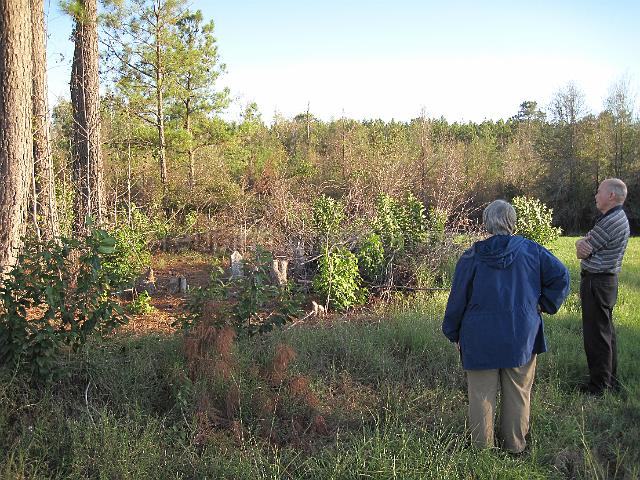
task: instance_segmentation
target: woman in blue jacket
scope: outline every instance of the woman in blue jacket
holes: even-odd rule
[[[535,373],[536,355],[546,351],[541,312],[555,314],[569,292],[569,274],[567,269],[553,254],[537,243],[512,234],[516,221],[515,209],[507,201],[495,200],[483,212],[484,227],[491,236],[486,240],[476,242],[458,261],[442,327],[443,332],[450,341],[457,343],[461,354],[462,365],[467,375],[469,406],[469,424],[473,444],[482,447],[494,447],[493,423],[495,415],[497,390],[501,387],[501,415],[500,430],[504,447],[514,453],[521,453],[526,445],[525,437],[529,429],[530,395]]]

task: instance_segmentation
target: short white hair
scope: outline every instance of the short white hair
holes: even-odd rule
[[[625,201],[627,194],[627,188],[624,182],[617,178],[610,178],[603,181],[607,188],[610,192],[614,193],[616,199],[619,203],[623,203]]]
[[[509,203],[503,200],[495,200],[484,209],[483,214],[483,224],[488,232],[495,235],[512,235],[516,222],[516,213],[514,207]]]

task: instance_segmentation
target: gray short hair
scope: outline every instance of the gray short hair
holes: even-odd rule
[[[619,203],[623,203],[625,201],[627,194],[627,188],[624,182],[617,178],[611,178],[603,181],[606,185],[609,191],[613,193],[616,197],[616,199]]]
[[[516,222],[516,213],[514,207],[509,203],[503,200],[495,200],[484,209],[483,214],[483,224],[488,232],[495,235],[511,235],[514,229]]]

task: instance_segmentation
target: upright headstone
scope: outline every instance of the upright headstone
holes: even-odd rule
[[[183,294],[187,292],[188,288],[186,277],[179,275],[172,275],[169,280],[168,285],[168,289],[169,293],[174,295],[179,293]]]
[[[233,279],[243,277],[244,273],[243,272],[243,257],[238,251],[234,251],[231,256],[231,278]]]
[[[172,274],[168,282],[168,284],[167,288],[170,294],[176,294],[179,292],[180,288],[180,277]]]
[[[150,265],[146,270],[145,275],[138,278],[135,283],[135,290],[138,294],[145,290],[150,296],[156,293],[156,281],[154,273]]]
[[[287,276],[288,260],[284,259],[274,259],[272,263],[271,274],[274,283],[281,287],[285,286],[287,282]]]
[[[305,273],[305,265],[306,259],[303,245],[299,242],[297,246],[295,247],[294,252],[294,274],[295,278],[303,278]]]
[[[179,279],[179,289],[180,293],[186,293],[188,289],[188,286],[186,277],[182,276],[180,276]]]

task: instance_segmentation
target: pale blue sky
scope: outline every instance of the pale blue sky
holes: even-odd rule
[[[206,19],[214,19],[221,57],[228,71],[219,83],[230,87],[236,103],[228,115],[233,118],[248,102],[256,101],[267,123],[276,111],[288,118],[306,110],[308,102],[312,113],[323,119],[345,116],[357,119],[374,118],[406,120],[419,116],[422,109],[431,117],[443,116],[452,121],[510,118],[523,100],[535,100],[544,108],[556,91],[572,80],[585,94],[589,110],[599,112],[613,82],[625,76],[633,92],[640,92],[640,36],[638,29],[640,2],[628,0],[596,1],[436,1],[335,1],[311,2],[291,1],[191,1],[192,9],[201,9]],[[58,10],[54,0],[50,0],[50,86],[51,96],[68,95],[69,64],[72,53],[70,21]]]

